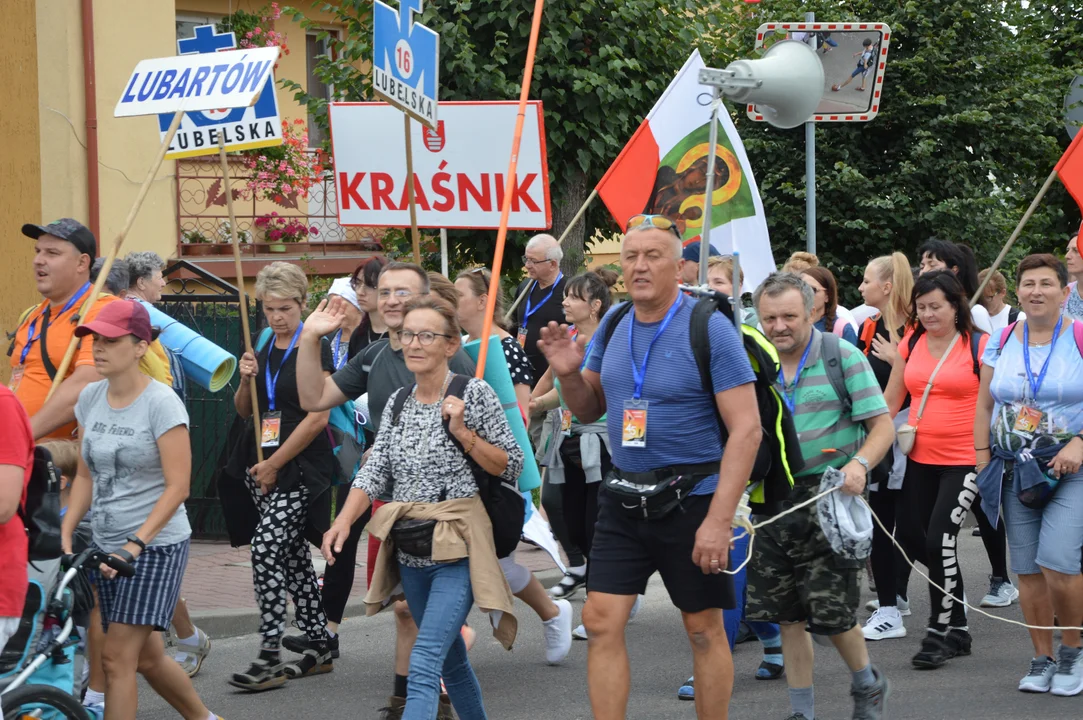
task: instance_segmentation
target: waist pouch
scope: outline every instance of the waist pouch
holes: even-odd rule
[[[432,551],[433,536],[436,520],[400,519],[391,527],[390,537],[398,550],[415,557],[424,558],[431,557]]]
[[[624,472],[614,467],[603,480],[606,490],[618,500],[625,513],[632,517],[649,520],[663,518],[674,510],[700,481],[709,476],[717,473],[718,463],[706,463],[697,465],[674,466],[646,472]]]

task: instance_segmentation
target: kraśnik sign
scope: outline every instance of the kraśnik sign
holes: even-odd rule
[[[435,131],[413,126],[414,188],[420,227],[498,229],[518,106],[516,102],[441,102],[441,117]],[[395,108],[383,103],[332,103],[329,107],[339,223],[345,225],[404,227],[410,225],[401,113]],[[541,102],[532,101],[527,108],[508,225],[513,229],[546,229],[552,224]]]

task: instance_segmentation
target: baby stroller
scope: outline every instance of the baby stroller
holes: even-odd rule
[[[103,562],[126,578],[134,574],[134,568],[124,561],[94,549],[88,549],[77,555],[66,555],[58,561],[42,564],[42,569],[31,578],[26,606],[20,628],[0,654],[0,704],[3,720],[91,720],[91,716],[81,704],[75,678],[75,659],[78,636],[73,633],[76,623],[86,626],[86,616],[94,601],[83,568],[95,568]],[[51,589],[47,595],[44,589],[52,578]]]

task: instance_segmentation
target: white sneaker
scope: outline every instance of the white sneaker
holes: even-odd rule
[[[1049,657],[1037,657],[1032,659],[1028,674],[1020,680],[1018,687],[1019,691],[1031,693],[1045,693],[1050,691],[1053,678],[1057,671],[1057,662]]]
[[[865,639],[871,641],[900,638],[906,637],[907,633],[900,610],[895,607],[884,607],[876,610],[863,627],[863,632]]]
[[[640,610],[643,604],[645,599],[645,595],[637,595],[636,599],[630,611],[629,617],[629,621],[633,620],[636,616]]]
[[[997,608],[1008,607],[1014,602],[1018,600],[1019,592],[1008,579],[990,577],[990,588],[988,593],[983,598],[980,603],[981,607],[993,607]]]
[[[900,596],[896,596],[896,607],[903,617],[909,617],[912,613],[908,600],[905,599]],[[874,612],[880,609],[880,604],[878,598],[874,598],[867,602],[864,608],[869,611]]]
[[[572,637],[576,640],[584,640],[584,641],[588,639],[587,633],[583,624],[579,624],[572,632]]]
[[[554,602],[560,612],[557,616],[543,623],[546,648],[546,662],[551,665],[558,665],[566,658],[570,651],[572,643],[572,626],[573,610],[568,600],[555,600]]]

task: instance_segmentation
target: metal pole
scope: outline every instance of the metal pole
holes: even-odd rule
[[[816,241],[816,197],[815,174],[815,153],[816,131],[815,122],[811,121],[805,123],[806,151],[806,248],[809,253],[816,254],[817,250]],[[807,40],[811,47],[816,51],[815,35],[810,30]],[[815,13],[809,11],[805,16],[806,22],[811,23],[815,22]]]
[[[707,274],[710,244],[711,214],[713,203],[714,179],[718,129],[718,114],[721,103],[721,89],[717,86],[712,87],[712,102],[710,118],[709,141],[704,205],[702,217],[703,224],[701,234],[699,269],[699,285],[704,286],[708,285]]]

